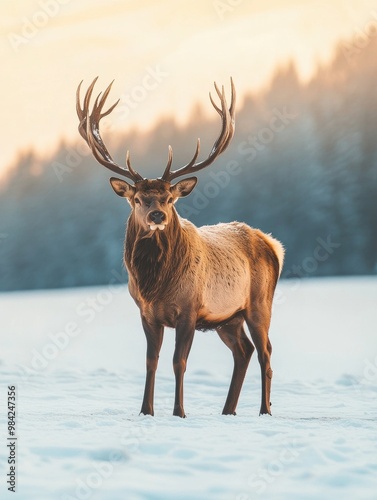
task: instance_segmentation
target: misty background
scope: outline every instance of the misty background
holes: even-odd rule
[[[199,225],[239,220],[273,234],[286,247],[286,260],[282,276],[288,278],[320,276],[367,275],[377,274],[377,140],[377,89],[376,38],[369,38],[362,48],[351,39],[340,42],[331,63],[318,67],[314,76],[307,83],[301,83],[293,63],[277,69],[274,76],[264,90],[238,100],[236,110],[236,132],[230,147],[214,164],[198,174],[199,184],[191,196],[178,202],[176,208],[180,215]],[[112,173],[96,162],[77,132],[77,142],[62,142],[55,152],[44,158],[28,150],[18,157],[0,186],[0,291],[94,285],[127,281],[122,262],[125,226],[129,211],[128,204],[113,193],[108,180]],[[201,138],[201,159],[207,156],[220,131],[220,122],[208,99],[207,107],[213,112],[211,120],[200,104],[195,106],[187,125],[177,124],[172,116],[163,118],[148,132],[132,129],[120,134],[108,119],[100,133],[117,162],[124,166],[126,149],[130,149],[132,165],[145,177],[155,178],[161,175],[166,164],[168,144],[172,145],[174,153],[173,170],[187,163],[193,155],[197,137]],[[120,103],[113,113],[127,120],[127,110]],[[109,106],[120,97],[112,92],[108,100]],[[71,95],[72,109],[75,105],[75,96]],[[224,83],[229,96],[229,81]]]

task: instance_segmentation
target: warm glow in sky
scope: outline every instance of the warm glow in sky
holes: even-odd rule
[[[351,37],[377,19],[377,1],[333,0],[329,1],[305,0],[230,0],[188,1],[164,0],[157,2],[150,0],[24,0],[20,2],[2,2],[0,7],[1,99],[1,138],[0,174],[6,168],[20,150],[32,147],[42,154],[55,147],[59,138],[63,136],[71,140],[78,138],[74,96],[79,81],[89,84],[93,77],[99,75],[98,89],[104,88],[111,80],[115,79],[110,101],[123,98],[112,116],[114,126],[120,129],[134,125],[149,128],[160,114],[173,115],[180,121],[186,120],[194,101],[200,101],[209,112],[214,112],[207,98],[214,80],[229,85],[229,75],[233,76],[239,96],[262,87],[271,75],[277,65],[292,59],[296,62],[301,76],[308,79],[317,62],[330,60],[336,41]]]

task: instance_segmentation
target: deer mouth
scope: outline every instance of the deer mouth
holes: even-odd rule
[[[166,225],[167,224],[149,224],[150,229],[153,231],[157,230],[155,229],[164,230]]]

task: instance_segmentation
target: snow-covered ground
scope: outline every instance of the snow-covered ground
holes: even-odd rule
[[[145,341],[136,308],[124,287],[116,286],[69,290],[0,294],[1,341],[0,448],[0,498],[10,498],[7,488],[8,457],[6,411],[8,385],[17,385],[17,471],[18,499],[36,500],[55,499],[63,500],[82,499],[129,500],[210,499],[249,500],[258,498],[279,499],[377,499],[377,278],[347,278],[281,282],[276,297],[270,334],[273,350],[272,416],[259,417],[260,387],[257,357],[253,356],[240,399],[237,416],[221,416],[232,369],[232,356],[214,332],[196,334],[185,379],[185,407],[188,419],[172,417],[174,380],[171,362],[174,344],[174,331],[166,331],[156,383],[155,417],[139,416],[144,380]]]

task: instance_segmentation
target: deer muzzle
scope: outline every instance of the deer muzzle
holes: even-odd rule
[[[148,223],[151,230],[156,230],[157,228],[160,230],[164,230],[166,225],[164,222],[166,220],[166,216],[164,212],[156,210],[154,211],[153,211],[148,214],[148,218],[149,222]]]

